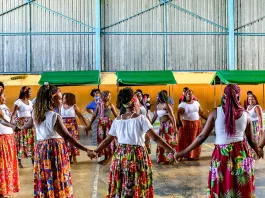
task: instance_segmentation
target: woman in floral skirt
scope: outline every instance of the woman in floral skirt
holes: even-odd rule
[[[263,121],[262,110],[261,106],[260,106],[256,96],[253,94],[249,94],[247,100],[248,98],[248,102],[249,106],[248,105],[247,110],[249,113],[252,121],[253,127],[253,132],[255,140],[259,143],[259,141],[262,135],[263,131]],[[256,157],[255,152],[248,144],[250,155],[255,159]]]
[[[72,136],[74,138],[77,140],[79,140],[79,134],[77,122],[76,117],[77,115],[78,117],[86,127],[85,130],[88,131],[88,125],[85,120],[79,108],[76,104],[76,99],[74,94],[70,93],[64,93],[63,96],[63,105],[61,106],[60,113],[63,119],[64,124],[68,131]],[[68,144],[68,149],[70,161],[71,165],[73,163],[77,163],[76,156],[80,155],[79,149],[69,143]]]
[[[158,116],[160,120],[160,125],[159,134],[171,147],[176,148],[177,146],[177,133],[176,122],[171,105],[170,106],[167,94],[163,91],[160,91],[157,96],[157,105],[156,110],[151,122],[153,124],[156,120]],[[157,163],[162,165],[166,165],[173,164],[174,162],[172,158],[168,158],[168,153],[162,147],[158,146],[157,145],[156,153]]]
[[[16,128],[16,126],[9,123],[10,119],[10,113],[9,109],[6,105],[6,101],[4,93],[4,87],[3,83],[0,82],[0,197],[11,197],[11,194],[14,193],[19,192],[20,188],[19,179],[19,174],[17,158],[16,143],[13,132]]]
[[[42,85],[38,92],[36,102],[34,105],[33,116],[33,121],[36,128],[37,146],[36,144],[34,159],[34,197],[37,198],[47,197],[60,198],[74,198],[73,192],[70,165],[67,146],[65,142],[69,142],[78,148],[89,153],[92,152],[81,144],[71,136],[66,128],[60,115],[54,111],[54,108],[58,108],[62,101],[62,96],[55,86]]]
[[[239,86],[232,84],[225,87],[223,100],[224,104],[222,106],[218,107],[211,112],[204,128],[202,132],[190,146],[176,154],[175,155],[176,158],[181,158],[187,155],[191,151],[201,145],[207,138],[210,134],[214,126],[216,135],[215,148],[212,155],[212,159],[209,174],[207,196],[208,198],[225,197],[239,197],[250,198],[255,197],[254,172],[254,160],[249,154],[247,146],[244,140],[245,133],[251,147],[252,147],[259,157],[263,154],[259,151],[255,140],[253,137],[253,126],[249,115],[239,103],[240,90]]]
[[[15,124],[20,127],[21,127],[29,122],[32,116],[33,105],[30,99],[31,95],[31,88],[27,86],[23,86],[20,91],[19,98],[15,101],[14,105],[14,109],[11,116],[11,123]],[[21,160],[24,158],[31,158],[33,163],[34,150],[35,140],[35,131],[33,126],[32,128],[28,128],[15,133],[16,142],[18,159],[20,169],[24,167],[23,166]],[[17,114],[17,118],[15,118],[16,116]]]
[[[147,133],[160,147],[165,149],[169,153],[171,158],[173,158],[176,151],[160,137],[156,134],[146,116],[137,114],[139,101],[131,88],[125,88],[119,91],[118,98],[119,104],[123,105],[126,109],[125,113],[119,116],[114,120],[108,135],[99,146],[95,149],[93,153],[89,154],[90,158],[96,157],[98,153],[99,153],[111,143],[116,136],[119,144],[114,154],[109,173],[109,184],[107,198],[122,197],[131,197],[138,198],[142,197],[149,198],[154,198],[153,176],[152,171],[152,164],[146,149],[145,146],[145,134]]]
[[[91,128],[91,126],[97,117],[99,117],[97,132],[97,140],[98,146],[108,135],[109,131],[111,127],[112,121],[110,117],[111,117],[111,112],[113,113],[114,117],[117,117],[117,113],[113,104],[110,103],[111,99],[111,95],[109,91],[104,91],[101,93],[101,97],[99,102],[96,108],[96,110],[93,114],[89,128]],[[99,156],[105,156],[103,157],[106,158],[98,163],[104,165],[106,164],[110,161],[113,154],[117,146],[117,141],[115,138],[112,143],[106,148],[99,153]]]

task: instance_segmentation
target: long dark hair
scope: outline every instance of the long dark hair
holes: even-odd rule
[[[20,91],[19,96],[19,97],[17,98],[22,99],[26,96],[27,98],[29,96],[29,92],[31,89],[31,88],[27,86],[23,86]]]
[[[162,92],[161,90],[158,94],[158,96],[159,102],[166,103],[168,103],[168,96],[165,92],[164,89]]]
[[[53,93],[54,95],[57,91],[58,90],[56,86],[50,86],[44,85],[42,86],[41,86],[37,94],[36,101],[33,107],[33,118],[37,125],[41,124],[45,119],[45,116],[46,112],[53,110],[53,103],[54,103],[52,99]]]

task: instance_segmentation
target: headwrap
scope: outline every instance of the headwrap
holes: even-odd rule
[[[27,92],[30,88],[27,86],[23,89],[24,93]]]
[[[139,100],[138,101],[137,95],[134,95],[130,101],[125,104],[121,104],[126,108],[127,108],[131,107],[136,104],[138,104]]]
[[[106,100],[110,92],[108,91],[103,91],[101,94],[99,104],[99,113],[100,117],[104,117],[104,114],[105,104],[107,101]]]
[[[240,88],[239,86],[234,84],[231,84],[226,86],[224,91],[225,95],[224,97],[225,101],[225,105],[223,106],[225,115],[225,125],[226,133],[231,136],[235,135],[236,131],[236,127],[235,120],[239,118],[244,110],[244,109],[240,104],[238,98],[238,97],[240,94]]]
[[[57,92],[52,95],[52,97],[54,97],[58,95],[61,91],[60,88],[57,88]]]

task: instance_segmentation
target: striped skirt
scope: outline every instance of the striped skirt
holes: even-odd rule
[[[74,139],[79,140],[79,134],[78,127],[77,123],[76,118],[72,117],[67,117],[69,118],[64,117],[66,118],[63,118],[63,122],[69,133]],[[68,151],[69,155],[78,156],[80,155],[80,151],[76,147],[71,145],[71,143],[67,143]]]
[[[19,179],[18,163],[17,159],[16,144],[13,133],[9,135],[0,135],[0,195],[9,195],[16,192],[19,192],[20,188]]]
[[[50,140],[39,141],[35,149],[34,162],[34,197],[37,198],[47,197],[58,198],[73,198],[72,180],[71,179],[70,164],[69,160],[67,147],[63,139],[48,139]]]
[[[152,169],[152,164],[145,147],[134,145],[128,145],[120,144],[114,154],[112,162],[110,167],[109,178],[109,185],[107,198],[126,197],[141,198],[145,197],[146,198],[154,198],[154,191]]]
[[[207,194],[207,198],[226,197],[239,197],[250,198],[255,197],[254,172],[254,159],[249,156],[248,149],[246,143],[244,141],[235,143],[220,145],[216,145],[212,155],[212,159],[210,168],[209,172]]]
[[[179,128],[178,145],[178,150],[180,151],[186,149],[196,138],[201,132],[202,130],[201,121],[199,120],[193,121],[183,120],[183,126]],[[200,156],[201,150],[201,146],[200,146],[190,152],[186,157],[192,159],[198,159]]]

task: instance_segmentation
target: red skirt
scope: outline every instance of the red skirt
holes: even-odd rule
[[[19,192],[20,189],[19,178],[18,164],[17,157],[16,144],[13,133],[9,135],[0,135],[0,195],[8,195],[12,193]]]
[[[172,124],[170,120],[168,120],[168,121],[160,123],[159,136],[167,142],[171,147],[176,149],[177,145],[177,135],[173,128]],[[157,147],[156,154],[157,162],[158,164],[169,165],[167,164],[172,164],[174,163],[174,159],[173,158],[172,153],[165,152],[165,151],[162,147],[158,146]]]
[[[112,120],[110,118],[106,117],[101,117],[99,118],[97,134],[97,139],[98,145],[108,136],[110,128],[111,128]],[[104,150],[99,153],[99,156],[103,156],[102,155],[107,159],[112,156],[112,155],[116,149],[118,144],[116,138],[114,138],[114,139],[109,146],[104,149]]]
[[[250,198],[255,197],[254,172],[254,159],[249,155],[248,150],[246,143],[243,141],[234,143],[221,145],[216,145],[212,155],[212,159],[209,174],[208,181],[207,198],[224,197],[239,197]]]
[[[186,149],[196,138],[201,132],[202,130],[201,122],[200,120],[194,121],[183,120],[183,126],[179,128],[178,145],[178,150],[180,151]],[[201,146],[191,151],[186,157],[189,158],[194,159],[198,159],[200,156],[201,150]]]

